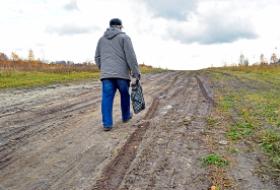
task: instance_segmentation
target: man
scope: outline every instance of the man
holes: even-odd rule
[[[113,115],[112,113],[114,97],[117,89],[120,93],[121,101],[122,121],[125,122],[129,121],[132,117],[132,113],[130,111],[130,96],[129,92],[130,80],[130,76],[136,79],[140,80],[140,74],[136,57],[130,37],[121,31],[123,27],[121,19],[115,18],[109,22],[110,27],[106,30],[103,36],[99,39],[96,50],[95,57],[95,61],[97,65],[101,71],[102,91],[102,106],[101,104],[102,118],[103,126],[105,131],[110,131],[113,126]]]

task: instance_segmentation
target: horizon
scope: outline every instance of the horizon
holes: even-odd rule
[[[53,0],[42,0],[38,1],[30,0],[23,2],[12,0],[4,2],[0,9],[0,17],[5,18],[0,21],[2,32],[0,39],[0,51],[10,57],[11,52],[15,52],[23,59],[28,58],[28,51],[32,49],[36,58],[51,61],[64,61],[84,62],[93,61],[97,40],[102,36],[108,25],[111,18],[118,17],[123,21],[124,31],[131,37],[139,63],[172,70],[193,70],[222,66],[226,63],[229,64],[238,63],[242,53],[251,64],[258,62],[262,53],[269,62],[271,54],[275,53],[279,57],[278,45],[280,41],[280,29],[276,25],[276,20],[280,15],[279,11],[280,3],[276,0],[256,0],[252,2],[244,2],[240,0],[193,0],[189,1],[179,0],[174,1],[168,0],[155,1],[143,0],[130,1],[126,0],[115,1],[111,0],[102,1],[98,0],[63,0],[58,2]]]

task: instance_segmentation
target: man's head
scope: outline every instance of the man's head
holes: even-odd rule
[[[115,27],[121,29],[123,28],[122,23],[122,21],[121,20],[117,18],[112,18],[114,19],[111,19],[109,23],[110,27]]]

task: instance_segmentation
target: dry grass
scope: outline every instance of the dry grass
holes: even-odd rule
[[[276,64],[272,65],[261,65],[243,66],[233,66],[217,68],[211,68],[207,70],[213,70],[230,71],[237,71],[249,73],[280,73],[280,64]]]
[[[21,60],[15,61],[9,60],[7,61],[0,61],[0,71],[4,72],[19,71],[24,71],[49,72],[60,73],[79,72],[98,72],[98,69],[96,65],[92,64],[47,64],[43,62],[39,61],[29,61]]]

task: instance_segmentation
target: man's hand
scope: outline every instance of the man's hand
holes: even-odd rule
[[[138,74],[133,74],[132,77],[137,79],[140,80],[141,78],[141,74],[140,73]]]
[[[139,79],[135,78],[132,78],[131,83],[133,85],[137,83],[135,82]]]
[[[131,82],[132,84],[136,84],[137,79],[139,81],[141,78],[141,74],[134,74],[132,79]]]

